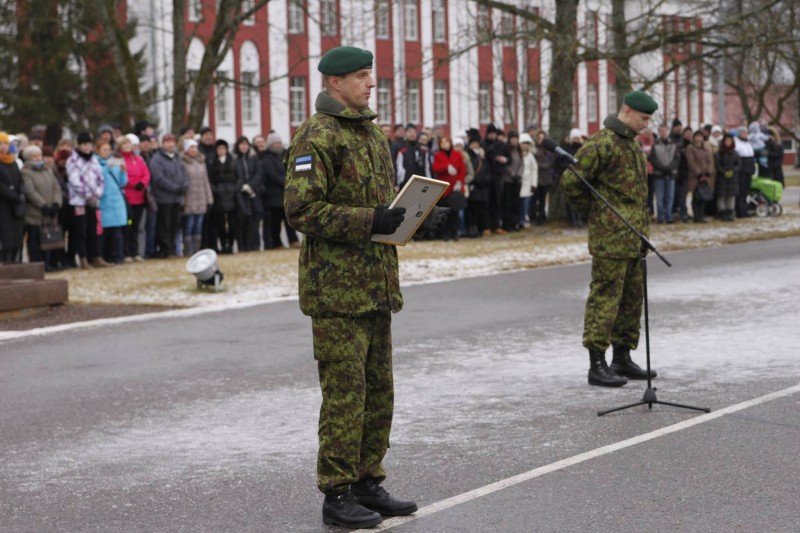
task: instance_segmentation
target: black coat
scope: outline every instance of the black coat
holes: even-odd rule
[[[224,163],[221,162],[218,157],[214,157],[211,163],[211,173],[209,179],[214,199],[213,210],[216,212],[231,212],[237,210],[236,196],[241,187],[237,182],[234,167],[234,160],[232,155],[228,154]]]
[[[734,149],[725,152],[721,151],[717,152],[714,157],[716,174],[714,191],[716,197],[725,196],[738,196],[738,173],[740,165],[740,157]],[[733,175],[729,178],[725,177],[725,173],[731,171]]]
[[[264,202],[266,207],[272,209],[283,208],[284,202],[284,193],[286,173],[286,169],[283,163],[284,153],[279,154],[267,149],[266,151],[261,154],[261,162],[264,190]]]
[[[489,192],[491,184],[491,179],[488,172],[488,166],[485,160],[481,158],[478,154],[467,148],[466,152],[469,156],[474,170],[474,175],[473,179],[469,185],[469,201],[474,202],[489,202]]]
[[[26,202],[23,177],[15,161],[10,163],[0,163],[0,250],[18,249],[22,247],[25,216],[23,210]]]
[[[784,183],[784,178],[783,169],[784,149],[781,143],[777,143],[771,139],[767,139],[766,143],[769,171],[769,176],[772,179]]]
[[[489,168],[489,174],[494,182],[502,182],[504,176],[511,161],[511,154],[507,144],[499,141],[487,141],[485,144],[485,158]],[[506,158],[506,163],[500,163],[494,159],[498,156],[502,156]]]
[[[239,200],[241,206],[249,204],[250,212],[248,213],[246,208],[239,208],[246,216],[262,214],[264,210],[261,195],[263,188],[262,172],[260,166],[258,158],[252,151],[247,154],[237,156],[234,163],[234,171],[239,190],[238,194],[243,196]],[[255,194],[255,197],[250,198],[249,194],[241,191],[241,187],[248,184]]]

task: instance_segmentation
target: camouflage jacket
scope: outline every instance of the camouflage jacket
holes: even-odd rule
[[[608,200],[634,227],[645,235],[649,236],[649,218],[647,208],[647,184],[646,155],[636,140],[636,133],[625,125],[613,114],[604,120],[604,128],[588,140],[575,155],[578,161],[576,168],[594,188]],[[561,187],[571,206],[588,217],[589,237],[589,251],[594,256],[622,259],[640,257],[640,240],[600,200],[596,199],[575,175],[567,169],[562,176]]]
[[[361,316],[380,311],[399,311],[403,304],[399,283],[398,259],[395,246],[370,242],[374,208],[394,200],[393,167],[387,141],[380,128],[372,122],[378,116],[368,108],[358,112],[348,109],[323,91],[316,99],[316,113],[301,125],[292,139],[285,161],[287,170],[284,206],[290,225],[305,235],[299,261],[299,284],[300,306],[303,313],[312,317]]]

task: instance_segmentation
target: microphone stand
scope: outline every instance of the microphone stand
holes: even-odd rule
[[[649,410],[655,404],[669,405],[675,407],[701,411],[709,413],[711,409],[657,400],[656,388],[652,386],[649,327],[647,264],[646,257],[648,251],[652,251],[668,267],[672,266],[670,262],[660,254],[651,241],[638,230],[615,208],[609,203],[607,199],[588,182],[574,167],[575,160],[570,156],[570,164],[568,168],[603,204],[639,238],[641,244],[640,253],[640,262],[643,278],[643,286],[645,329],[646,363],[647,375],[647,387],[641,401],[602,411],[598,411],[598,416],[642,405],[648,405]]]

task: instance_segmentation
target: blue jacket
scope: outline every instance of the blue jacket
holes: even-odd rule
[[[119,164],[121,160],[117,159],[109,166],[109,159],[104,159],[96,157],[101,167],[105,184],[104,191],[99,204],[101,215],[101,224],[103,228],[120,227],[127,226],[128,220],[127,208],[122,188],[126,185],[128,180],[127,173],[121,170]]]

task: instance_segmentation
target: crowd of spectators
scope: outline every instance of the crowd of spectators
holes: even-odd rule
[[[21,262],[26,253],[30,261],[45,261],[47,271],[69,268],[103,268],[155,258],[186,257],[206,247],[224,254],[299,246],[298,234],[287,224],[283,206],[285,144],[277,133],[237,139],[232,148],[208,126],[197,132],[189,128],[157,138],[152,125],[142,121],[128,135],[113,125],[102,125],[94,136],[86,130],[51,147],[44,146],[41,137],[0,133],[0,262]],[[392,156],[398,191],[412,174],[443,180],[450,184],[439,204],[450,208],[449,218],[434,235],[418,235],[423,239],[454,240],[504,234],[547,222],[551,189],[566,169],[566,163],[541,146],[548,133],[533,126],[521,133],[488,125],[483,136],[474,127],[452,137],[442,130],[407,125],[383,126]],[[694,132],[677,120],[641,134],[639,140],[648,160],[648,207],[656,223],[705,222],[708,215],[727,221],[748,215],[746,197],[754,174],[783,182],[783,148],[776,130],[756,123],[728,132],[710,124]],[[46,222],[58,222],[65,235],[63,249],[41,250],[41,229]],[[585,138],[574,128],[560,146],[575,155]],[[575,228],[583,225],[581,217],[567,206],[569,221]]]
[[[677,117],[670,125],[660,124],[656,135],[647,130],[638,138],[648,157],[648,206],[657,223],[689,222],[690,218],[689,205],[691,205],[691,221],[704,224],[707,216],[714,216],[723,221],[732,221],[749,215],[747,196],[754,176],[771,179],[784,184],[783,164],[784,152],[780,136],[775,129],[757,122],[726,132],[718,125],[707,125],[697,130],[684,126]]]
[[[60,141],[55,148],[44,146],[41,137],[0,133],[0,262],[21,262],[26,254],[29,261],[44,261],[47,272],[67,268],[104,268],[151,259],[190,255],[206,248],[225,254],[299,246],[298,235],[288,226],[283,209],[283,192],[285,176],[283,140],[276,133],[238,139],[231,150],[226,140],[216,138],[212,129],[206,127],[197,133],[185,127],[178,136],[167,132],[159,140],[149,122],[139,122],[132,133],[124,134],[120,128],[103,124],[94,135],[86,131]],[[42,250],[41,242],[42,227],[56,223],[64,232],[64,248]]]

